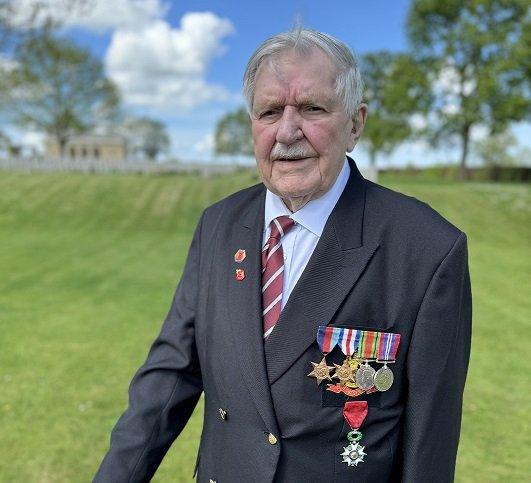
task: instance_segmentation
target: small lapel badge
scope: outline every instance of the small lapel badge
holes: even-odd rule
[[[238,249],[235,254],[234,257],[234,261],[238,263],[240,263],[244,261],[246,257],[246,251],[243,249]]]
[[[245,273],[243,269],[236,269],[235,272],[235,277],[237,281],[241,281],[244,280],[245,276]]]

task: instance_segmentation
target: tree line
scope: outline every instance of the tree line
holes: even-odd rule
[[[66,145],[72,136],[97,130],[103,133],[119,134],[127,138],[130,152],[152,159],[168,149],[170,141],[163,122],[146,116],[138,117],[126,116],[122,110],[119,89],[105,74],[102,62],[88,50],[80,47],[71,41],[57,35],[57,30],[60,25],[49,13],[44,2],[36,0],[25,10],[18,9],[14,3],[8,0],[0,0],[0,98],[1,114],[9,123],[43,132],[58,143],[61,155],[65,154]],[[66,8],[83,10],[90,7],[90,0],[70,0],[64,3]],[[5,133],[0,132],[0,143],[9,146],[11,142]]]
[[[389,154],[406,140],[424,139],[433,146],[458,145],[460,152],[460,171],[462,179],[466,177],[473,129],[480,126],[489,133],[478,150],[484,159],[507,160],[509,156],[505,148],[515,142],[507,130],[511,123],[529,119],[531,103],[530,89],[531,69],[531,16],[527,0],[412,0],[406,20],[406,31],[410,49],[400,53],[385,51],[371,52],[361,56],[360,63],[366,86],[363,100],[369,105],[369,119],[362,140],[374,165],[380,156]],[[56,34],[60,23],[47,14],[44,1],[35,0],[23,12],[10,0],[0,0],[0,115],[10,123],[38,130],[57,140],[62,152],[71,136],[98,128],[124,135],[134,151],[152,159],[169,147],[169,138],[162,122],[148,117],[127,117],[122,110],[119,89],[105,74],[101,61],[87,50]],[[253,149],[248,115],[244,107],[223,116],[217,123],[215,137],[215,153],[252,155]],[[65,8],[83,10],[91,7],[91,0],[65,0]],[[0,132],[0,144],[10,143],[5,133]]]
[[[531,16],[528,0],[412,0],[406,20],[406,31],[410,48],[408,52],[397,53],[388,51],[373,52],[362,55],[360,65],[365,84],[364,101],[369,105],[369,117],[362,140],[369,155],[371,165],[375,165],[379,156],[389,154],[405,140],[424,139],[432,146],[458,145],[460,153],[460,178],[466,179],[473,129],[479,126],[488,131],[487,138],[478,148],[479,154],[487,161],[506,162],[509,156],[506,148],[515,142],[507,130],[511,123],[530,119],[531,39]],[[249,116],[243,107],[220,118],[216,128],[215,149],[217,153],[232,154],[253,154]]]

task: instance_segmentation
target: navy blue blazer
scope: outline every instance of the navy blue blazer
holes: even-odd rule
[[[265,190],[262,184],[238,192],[205,210],[195,231],[183,274],[164,324],[145,361],[132,380],[129,391],[129,406],[112,431],[110,447],[93,481],[112,483],[149,481],[168,449],[186,424],[202,392],[206,399],[198,462],[198,482],[307,482],[452,482],[460,429],[462,398],[470,351],[471,325],[471,297],[466,235],[424,203],[365,180],[351,159],[351,173],[348,184],[330,216],[316,248],[291,295],[272,334],[264,345],[262,337],[260,258]],[[357,397],[368,402],[368,414],[362,428],[366,457],[355,467],[341,461],[350,428],[341,415],[346,396],[328,391],[307,375],[322,357],[315,339],[319,325],[337,326],[400,333],[401,341],[393,371],[396,379],[390,390]],[[245,249],[248,257],[239,265],[233,260],[237,249]],[[245,278],[239,282],[234,275],[236,267],[245,269]],[[329,362],[341,359],[338,350],[329,354]]]

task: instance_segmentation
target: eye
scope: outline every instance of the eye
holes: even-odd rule
[[[307,105],[306,107],[305,105],[303,109],[305,112],[314,113],[324,112],[324,109],[318,106],[312,105]]]
[[[272,107],[270,108],[265,108],[263,111],[259,112],[258,119],[259,119],[265,122],[276,122],[282,115],[283,111],[283,107]]]

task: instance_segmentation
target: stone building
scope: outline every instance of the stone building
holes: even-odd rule
[[[69,138],[64,150],[64,158],[75,160],[85,160],[120,161],[126,160],[127,154],[127,148],[125,138],[118,135],[74,135]],[[45,146],[45,155],[51,158],[57,158],[61,157],[59,143],[54,139],[47,139]]]

